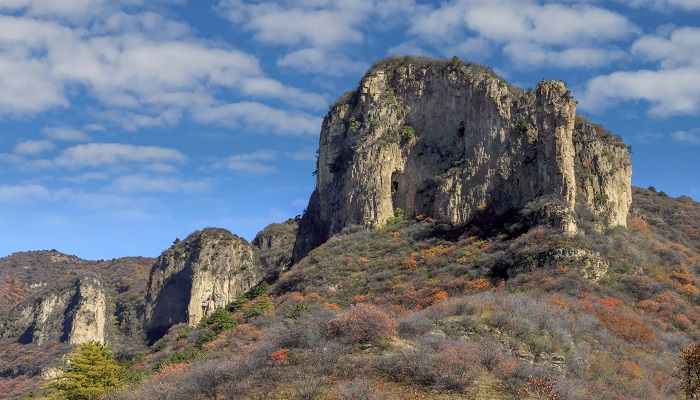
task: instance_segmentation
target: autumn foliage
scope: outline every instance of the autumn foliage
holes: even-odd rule
[[[352,306],[346,311],[327,322],[327,327],[329,336],[350,343],[360,343],[373,341],[382,338],[396,335],[397,331],[398,322],[384,311],[372,304],[368,303],[361,303]]]

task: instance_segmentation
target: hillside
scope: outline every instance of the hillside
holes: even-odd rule
[[[105,334],[114,350],[123,357],[146,348],[140,322],[143,317],[145,291],[149,270],[155,259],[142,257],[125,258],[106,261],[87,261],[74,256],[63,254],[55,250],[16,253],[0,259],[0,275],[5,283],[0,294],[2,310],[0,318],[0,392],[9,397],[24,395],[31,391],[37,391],[42,381],[42,374],[50,373],[51,369],[62,364],[62,358],[73,348],[63,331],[64,326],[54,326],[64,321],[57,316],[49,313],[41,328],[34,326],[27,340],[14,334],[10,325],[11,309],[20,310],[26,305],[63,293],[70,295],[77,282],[93,279],[102,283],[111,301],[106,306],[113,318],[107,326]],[[46,332],[46,339],[32,341],[31,336],[40,337],[37,332]],[[64,313],[64,309],[56,308],[55,313]],[[48,308],[46,312],[54,311]]]
[[[699,243],[689,227],[700,226],[700,204],[685,198],[677,199],[636,187],[628,229],[616,228],[601,233],[591,229],[570,237],[543,225],[521,231],[521,217],[495,228],[478,223],[465,230],[430,218],[396,218],[378,230],[348,229],[316,249],[267,290],[275,309],[260,313],[260,299],[228,306],[239,325],[223,330],[210,321],[195,329],[176,325],[132,371],[158,371],[136,387],[110,397],[116,399],[157,398],[415,398],[515,398],[513,391],[527,386],[530,377],[551,378],[562,399],[663,399],[683,397],[674,372],[681,349],[699,338],[700,308],[697,269],[700,263]],[[597,278],[584,276],[592,260],[607,270]]]
[[[266,227],[251,243],[222,228],[205,228],[175,242],[156,259],[132,258],[95,262],[51,251],[16,253],[0,260],[0,393],[10,398],[52,393],[42,382],[51,382],[76,346],[93,341],[105,342],[123,368],[115,379],[123,388],[105,395],[110,399],[226,399],[230,398],[319,399],[530,399],[666,399],[683,397],[683,389],[674,374],[682,350],[700,339],[700,204],[685,196],[674,199],[656,190],[631,187],[630,148],[617,136],[576,114],[576,102],[561,81],[541,81],[534,90],[516,89],[485,67],[459,60],[438,60],[421,57],[393,57],[376,63],[357,86],[331,105],[320,133],[315,189],[303,216]]]

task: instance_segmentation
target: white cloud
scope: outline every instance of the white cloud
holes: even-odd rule
[[[243,124],[251,130],[261,132],[270,132],[283,135],[318,134],[321,124],[321,119],[302,112],[279,109],[255,102],[239,102],[202,108],[194,111],[195,118],[201,122],[235,126]]]
[[[263,175],[273,173],[277,169],[268,163],[277,159],[277,154],[275,151],[265,150],[259,150],[251,153],[237,154],[229,157],[214,164],[211,168],[218,169],[224,169],[256,175]]]
[[[515,65],[555,65],[562,68],[585,67],[595,67],[611,63],[621,57],[622,52],[610,44],[616,41],[622,40],[638,33],[639,29],[624,16],[605,9],[583,4],[540,4],[532,1],[494,0],[459,0],[448,3],[442,3],[436,8],[416,16],[409,31],[419,40],[435,45],[444,50],[460,49],[466,52],[486,52],[488,45],[502,49]]]
[[[39,185],[31,184],[26,185],[0,185],[0,203],[24,203],[33,201],[50,199],[51,193],[47,188]]]
[[[700,10],[700,1],[696,0],[617,0],[631,7],[642,7],[649,8],[656,11],[668,11],[669,8],[678,8],[689,11],[696,11]]]
[[[125,144],[107,143],[93,143],[77,145],[64,150],[53,162],[56,166],[72,168],[85,167],[96,167],[106,165],[114,165],[124,163],[139,163],[168,162],[181,163],[186,161],[186,157],[177,150],[152,146],[137,146]]]
[[[516,65],[521,66],[556,65],[561,68],[591,68],[603,66],[624,58],[626,54],[619,50],[609,50],[591,47],[587,48],[569,48],[562,50],[549,50],[545,47],[523,42],[514,42],[504,46],[504,53],[507,54]]]
[[[121,192],[136,193],[140,192],[163,193],[190,192],[188,193],[203,192],[209,189],[210,185],[206,182],[185,180],[175,177],[152,176],[140,174],[119,177],[114,180],[110,186],[111,190]]]
[[[682,27],[672,30],[668,35],[647,35],[637,40],[632,47],[632,51],[634,54],[651,61],[659,62],[661,68],[670,69],[690,65],[696,65],[700,66],[700,28],[696,27]]]
[[[372,30],[381,30],[407,23],[408,17],[427,7],[417,5],[414,0],[365,0],[343,1],[316,0],[251,1],[237,0],[222,0],[214,9],[235,24],[252,33],[255,40],[263,44],[288,47],[288,52],[280,57],[278,61],[279,66],[292,68],[302,72],[317,73],[338,76],[348,73],[360,73],[366,70],[367,64],[352,59],[337,49],[345,49],[349,46],[360,46],[367,41],[366,34]]]
[[[372,11],[372,1],[362,0],[350,2],[333,2],[265,1],[253,4],[238,0],[225,0],[220,2],[216,9],[232,22],[241,23],[245,29],[253,32],[256,39],[264,43],[293,45],[298,44],[325,47],[336,46],[347,43],[359,43],[365,37],[357,25]]]
[[[90,139],[88,135],[83,132],[73,128],[63,126],[61,127],[46,127],[42,129],[42,133],[47,137],[54,140],[61,141],[89,141]]]
[[[632,46],[633,53],[646,60],[658,63],[658,69],[644,69],[629,71],[619,71],[591,79],[587,84],[585,93],[580,99],[581,107],[593,111],[603,109],[608,105],[617,101],[637,101],[642,100],[650,103],[649,113],[654,116],[665,117],[676,115],[691,115],[700,112],[700,28],[690,27],[681,27],[676,29],[664,30],[657,35],[647,35],[637,40]]]
[[[262,77],[244,79],[240,84],[242,94],[251,96],[262,97],[276,98],[281,100],[288,104],[298,106],[305,106],[311,108],[323,108],[327,107],[327,102],[321,95],[313,93],[307,93],[301,90],[287,86],[273,79]]]
[[[0,114],[15,115],[34,115],[55,107],[69,108],[76,93],[85,94],[98,101],[88,111],[99,118],[119,124],[130,130],[146,127],[177,125],[196,105],[220,102],[215,97],[225,91],[238,91],[242,96],[281,100],[297,108],[325,108],[326,102],[321,95],[291,87],[265,76],[256,57],[219,42],[209,42],[195,38],[189,26],[150,12],[129,15],[121,11],[108,11],[115,7],[101,1],[89,2],[90,6],[100,7],[104,18],[76,25],[41,18],[61,12],[48,6],[45,14],[31,13],[42,1],[26,0],[20,3],[4,2],[5,8],[27,12],[21,16],[0,15],[0,98]],[[65,140],[88,140],[86,136],[64,131]],[[47,132],[58,140],[62,132]],[[79,9],[80,2],[68,2]]]
[[[597,77],[588,82],[585,93],[579,99],[582,108],[593,111],[601,110],[615,101],[633,101],[644,100],[651,103],[649,114],[661,117],[667,117],[672,115],[691,114],[696,113],[700,107],[700,70],[692,67],[669,70],[653,70],[623,71]]]
[[[700,136],[697,135],[691,132],[681,131],[677,131],[672,134],[672,138],[676,141],[689,144],[696,145],[700,145]]]
[[[98,172],[87,172],[76,176],[72,176],[61,178],[62,180],[74,183],[84,183],[95,180],[105,180],[109,179],[109,175],[104,173]]]
[[[51,150],[55,148],[55,145],[50,141],[43,140],[41,141],[36,141],[30,140],[19,143],[15,146],[14,152],[17,154],[28,155],[32,155]]]
[[[370,65],[362,61],[357,61],[351,60],[348,56],[338,53],[331,49],[306,48],[299,50],[293,51],[285,55],[278,60],[277,65],[284,67],[290,67],[305,73],[321,73],[333,76],[341,76],[354,73],[361,73],[367,70]]]

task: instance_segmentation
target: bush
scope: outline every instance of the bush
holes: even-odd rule
[[[209,330],[204,330],[206,331],[201,332],[196,341],[195,346],[196,348],[201,349],[204,344],[211,342],[215,340],[217,336],[217,333],[213,331]]]
[[[360,376],[341,383],[340,385],[338,398],[345,400],[371,400],[380,398],[374,389],[371,381],[365,377]]]
[[[334,318],[327,322],[327,328],[329,337],[339,339],[345,342],[354,344],[375,341],[378,339],[396,335],[397,322],[384,311],[372,304],[366,303],[360,303],[362,304],[352,305],[349,310],[340,314]]]

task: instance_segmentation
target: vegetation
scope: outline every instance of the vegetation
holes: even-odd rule
[[[122,358],[131,376],[128,386],[107,395],[108,399],[277,398],[411,398],[596,399],[603,393],[611,399],[665,399],[682,397],[696,388],[693,378],[698,347],[690,344],[700,341],[700,233],[700,206],[687,197],[674,199],[646,189],[634,188],[634,213],[629,217],[628,228],[598,232],[590,221],[578,221],[585,231],[573,237],[546,226],[523,225],[527,213],[495,219],[486,208],[471,227],[459,227],[425,216],[409,216],[399,208],[387,224],[372,230],[348,229],[316,249],[272,284],[259,286],[207,317],[197,328],[178,324],[151,348]],[[608,273],[597,281],[583,278],[585,259],[566,255],[580,250],[597,255],[608,264]],[[38,348],[14,344],[2,349],[3,362],[19,365],[30,361],[8,358],[20,348]],[[14,387],[6,393],[20,393]]]
[[[402,138],[404,142],[409,142],[415,138],[415,131],[413,127],[409,125],[402,127]]]
[[[353,117],[351,117],[350,120],[350,124],[349,128],[352,133],[356,133],[359,129],[361,126],[361,122]]]
[[[700,398],[700,344],[693,344],[693,345],[682,350],[677,376],[681,381],[687,399],[696,399]]]
[[[79,346],[77,350],[68,356],[68,364],[64,371],[48,381],[46,387],[50,390],[49,397],[57,399],[80,400],[90,400],[95,399],[108,391],[116,389],[124,383],[126,371],[116,360],[112,352],[108,350],[99,342],[87,342]]]

